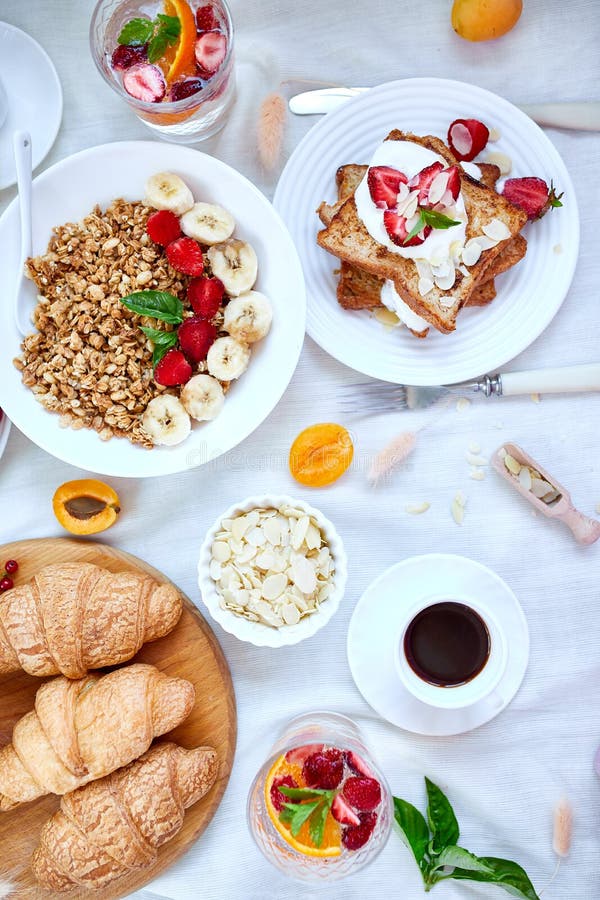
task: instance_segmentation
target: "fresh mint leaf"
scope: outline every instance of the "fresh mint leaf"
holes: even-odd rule
[[[524,869],[516,863],[511,861],[492,857],[479,857],[480,861],[490,868],[490,873],[470,871],[462,868],[455,868],[449,877],[459,880],[468,880],[496,884],[513,896],[526,900],[539,900],[539,897]]]
[[[412,852],[421,870],[426,862],[425,858],[430,837],[428,825],[423,815],[411,804],[399,798],[393,797],[394,817],[400,831],[400,835],[404,843]]]
[[[181,30],[181,25],[178,18],[159,14],[157,17],[157,29],[153,37],[148,46],[148,59],[150,63],[154,63],[162,57],[169,46],[174,45],[178,40]]]
[[[457,820],[451,805],[444,793],[432,782],[426,776],[425,780],[428,800],[427,813],[427,818],[432,834],[430,849],[433,854],[439,854],[445,847],[456,845],[460,834]]]
[[[141,331],[152,341],[154,346],[153,353],[153,367],[155,367],[169,350],[177,344],[178,338],[176,332],[171,332],[140,326]]]
[[[327,816],[331,807],[331,798],[324,798],[309,819],[309,831],[311,839],[316,847],[321,847],[323,842],[324,832]]]
[[[492,873],[493,869],[483,860],[463,848],[456,846],[446,846],[439,854],[436,858],[432,871],[438,870],[444,867],[457,867],[463,870],[471,872],[480,872],[488,874]]]
[[[120,45],[135,46],[143,45],[150,40],[154,32],[154,24],[151,20],[143,18],[134,18],[125,24],[120,33],[117,40]]]
[[[461,224],[460,222],[449,217],[437,211],[424,208],[420,208],[420,213],[423,219],[424,223],[429,225],[435,229],[447,229],[453,226]]]
[[[169,292],[155,291],[139,291],[122,298],[121,301],[126,308],[139,315],[156,318],[169,324],[180,324],[183,320],[183,306],[180,300]]]
[[[320,804],[320,800],[315,801],[302,804],[284,804],[284,808],[280,813],[279,817],[282,822],[289,824],[292,835],[296,837],[305,821],[310,817]]]
[[[332,801],[337,791],[334,791],[322,789],[300,788],[292,788],[284,785],[277,787],[280,793],[292,800],[301,800],[325,797],[330,797]]]
[[[425,224],[423,216],[423,212],[421,209],[419,212],[419,218],[417,222],[413,228],[404,240],[402,245],[405,245],[415,236],[421,231]]]

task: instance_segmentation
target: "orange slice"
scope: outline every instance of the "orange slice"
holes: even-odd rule
[[[309,427],[300,433],[292,444],[289,457],[289,465],[292,476],[303,485],[314,487],[325,486],[337,480],[350,466],[353,456],[353,444],[349,433],[344,427],[333,423],[320,423]]]
[[[191,8],[186,0],[165,0],[164,7],[166,15],[175,16],[179,19],[181,26],[180,36],[177,43],[172,47],[168,48],[159,63],[163,70],[168,84],[171,84],[186,75],[194,74],[196,68],[194,51],[197,34],[194,15]]]
[[[341,852],[341,832],[340,827],[329,811],[326,820],[322,845],[318,848],[311,840],[308,821],[303,824],[295,838],[291,833],[290,826],[280,821],[278,812],[271,799],[271,787],[275,778],[279,776],[291,775],[300,787],[305,787],[301,765],[288,762],[284,754],[276,760],[265,779],[265,803],[268,814],[274,826],[286,843],[299,853],[310,857],[332,857],[339,856]]]

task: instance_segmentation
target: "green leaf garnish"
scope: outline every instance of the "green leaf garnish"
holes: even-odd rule
[[[143,18],[134,18],[125,24],[116,40],[120,45],[137,46],[142,45],[150,40],[154,32],[154,24],[151,20]]]
[[[160,59],[164,54],[167,48],[175,44],[179,37],[181,30],[181,24],[178,18],[162,14],[158,14],[156,22],[156,30],[154,36],[150,41],[148,48],[148,60],[152,63]]]
[[[419,217],[417,222],[413,228],[404,240],[402,245],[405,245],[415,236],[421,231],[425,224],[422,213],[423,211],[419,209]]]
[[[564,192],[559,193],[561,194],[556,194],[555,189],[551,181],[548,199],[550,206],[554,208],[563,206],[561,199],[564,194]]]
[[[510,894],[523,900],[540,900],[524,869],[515,862],[493,857],[479,857],[456,845],[459,835],[459,826],[450,802],[440,788],[425,778],[428,800],[427,819],[410,803],[394,797],[394,815],[402,840],[412,852],[421,872],[426,893],[438,882],[450,879],[467,880],[498,885]]]
[[[316,847],[321,847],[323,840],[326,820],[337,792],[336,790],[297,788],[282,786],[277,789],[284,795],[293,800],[304,801],[296,803],[285,803],[283,808],[279,815],[280,821],[290,825],[291,834],[296,837],[305,821],[309,820],[309,834]]]
[[[139,315],[155,318],[170,324],[181,324],[183,320],[183,306],[181,301],[175,296],[167,292],[149,290],[136,292],[120,299],[126,308]]]
[[[325,800],[320,802],[315,811],[311,816],[309,820],[309,831],[311,839],[316,847],[321,847],[323,842],[324,832],[327,816],[331,807],[331,802]]]
[[[280,814],[280,820],[290,825],[290,829],[293,836],[296,837],[305,821],[310,817],[321,804],[319,799],[314,801],[301,804],[284,804],[284,807]]]
[[[283,786],[278,787],[278,791],[290,799],[297,800],[311,799],[331,796],[332,801],[337,791],[313,788],[294,788],[281,785]]]
[[[420,212],[426,225],[430,225],[435,229],[447,229],[453,226],[461,224],[460,221],[454,220],[447,216],[437,211],[431,209],[421,208]]]
[[[154,368],[158,363],[169,350],[177,344],[178,339],[177,332],[171,332],[140,326],[141,331],[152,341],[154,346],[152,363]]]

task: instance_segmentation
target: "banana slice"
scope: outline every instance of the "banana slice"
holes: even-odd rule
[[[240,341],[249,344],[259,340],[267,334],[270,328],[272,319],[272,307],[267,297],[258,291],[251,291],[231,300],[225,308],[223,327],[231,336]]]
[[[222,409],[225,400],[223,389],[219,381],[209,375],[199,374],[190,379],[185,385],[180,396],[184,407],[191,417],[198,421],[206,421],[214,419]]]
[[[238,296],[251,290],[256,280],[258,264],[256,254],[250,244],[236,239],[231,239],[223,243],[211,246],[207,252],[213,275],[221,280],[227,293],[232,296]]]
[[[143,414],[141,419],[142,425],[154,444],[159,445],[172,446],[181,442],[187,438],[191,430],[191,423],[189,415],[180,401],[171,394],[163,394],[152,399]]]
[[[210,374],[221,381],[230,381],[238,378],[247,368],[250,357],[250,351],[248,347],[231,337],[220,337],[212,344],[207,355],[207,366]]]
[[[166,172],[162,172],[151,176],[145,184],[146,202],[157,210],[169,210],[180,216],[192,208],[194,203],[192,192],[178,175]]]
[[[232,215],[225,209],[217,205],[203,202],[198,202],[182,216],[180,224],[183,232],[203,245],[212,245],[224,242],[230,238],[235,228],[235,221]]]

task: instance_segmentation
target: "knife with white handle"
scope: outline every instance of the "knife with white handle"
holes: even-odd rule
[[[573,130],[600,131],[600,101],[578,102],[527,104],[518,105],[518,107],[540,125]],[[324,114],[336,109],[348,100],[369,90],[365,87],[344,88],[344,87],[313,90],[297,94],[289,100],[289,107],[291,112],[298,115]]]

